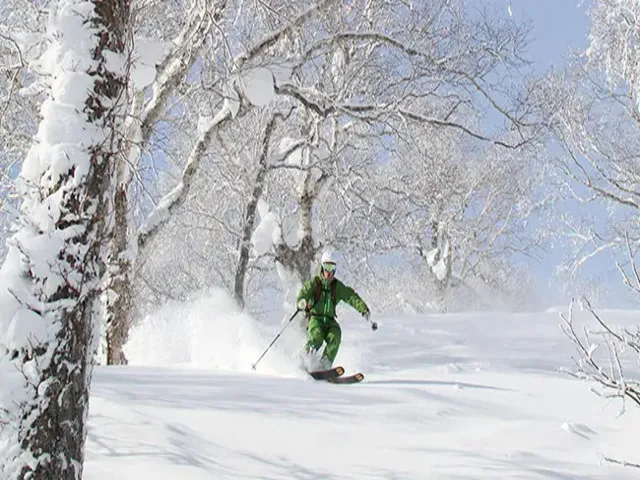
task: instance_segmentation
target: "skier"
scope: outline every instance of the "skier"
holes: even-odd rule
[[[330,369],[337,355],[341,341],[341,329],[336,319],[336,307],[340,301],[345,301],[360,313],[371,325],[372,330],[377,330],[378,326],[376,322],[371,322],[369,308],[357,293],[350,287],[345,285],[339,280],[335,278],[336,264],[330,253],[325,252],[321,259],[319,275],[308,281],[303,285],[297,297],[297,305],[298,309],[305,312],[308,319],[307,332],[307,342],[305,346],[307,353],[318,351],[326,341],[326,346],[321,359],[321,369]]]

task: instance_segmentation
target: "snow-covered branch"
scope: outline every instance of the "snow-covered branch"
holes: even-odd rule
[[[184,169],[180,183],[170,192],[162,198],[155,210],[147,219],[145,223],[140,229],[138,233],[137,239],[138,249],[143,248],[158,231],[161,226],[166,222],[172,212],[183,204],[188,194],[203,157],[210,143],[213,132],[229,121],[233,118],[233,112],[229,102],[225,100],[225,104],[218,114],[202,129],[190,154],[186,165]]]
[[[576,333],[572,302],[568,315],[560,314],[564,322],[563,327],[564,332],[573,343],[578,354],[578,359],[574,359],[577,369],[573,375],[579,378],[595,382],[605,389],[601,392],[595,392],[600,395],[608,397],[616,397],[623,400],[623,412],[625,407],[625,400],[630,400],[640,408],[640,381],[630,376],[623,366],[623,355],[630,353],[634,358],[628,361],[627,366],[636,365],[640,355],[640,332],[630,332],[626,330],[618,332],[613,330],[596,312],[587,299],[583,298],[581,302],[602,330],[597,332],[585,327],[583,335]],[[606,359],[595,354],[602,343],[606,345],[609,363],[609,367],[605,368],[602,364]]]
[[[321,0],[296,16],[296,17],[282,27],[274,31],[270,32],[254,45],[235,58],[233,63],[236,70],[240,70],[247,63],[259,55],[263,53],[269,48],[277,43],[281,38],[290,33],[294,29],[299,27],[316,14],[333,3],[338,3],[337,0]]]
[[[180,82],[184,79],[196,60],[201,49],[207,38],[208,33],[216,22],[220,21],[226,9],[227,1],[223,0],[216,1],[212,7],[199,0],[195,0],[190,12],[189,18],[177,38],[172,41],[173,49],[158,67],[155,80],[151,86],[153,95],[139,116],[141,127],[143,132],[142,139],[142,146],[147,144],[154,126],[164,111],[168,97],[175,92]]]
[[[362,121],[384,121],[390,117],[396,117],[401,120],[406,118],[441,128],[452,128],[463,132],[473,138],[509,149],[517,149],[527,144],[531,140],[525,139],[515,142],[508,142],[481,134],[460,123],[450,120],[428,117],[407,108],[403,108],[396,105],[381,105],[334,103],[329,99],[323,96],[319,92],[308,89],[302,89],[292,84],[284,83],[276,87],[277,94],[288,96],[297,100],[320,116],[326,117],[338,113],[345,114]]]

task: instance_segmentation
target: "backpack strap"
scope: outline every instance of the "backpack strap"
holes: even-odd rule
[[[314,302],[313,307],[319,300],[321,295],[322,289],[322,284],[321,280],[317,277],[315,277],[315,285]]]
[[[331,284],[330,287],[331,293],[331,297],[334,307],[334,319],[338,317],[336,310],[337,305],[336,300],[336,289],[337,281],[338,280],[334,279]]]
[[[333,303],[334,307],[336,306],[336,285],[337,281],[334,279],[331,284],[330,286],[332,303]]]

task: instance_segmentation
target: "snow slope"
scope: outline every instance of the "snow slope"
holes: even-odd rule
[[[362,384],[343,386],[312,382],[294,367],[295,348],[302,335],[293,323],[254,373],[250,366],[281,328],[280,323],[260,326],[247,316],[234,311],[222,294],[214,293],[187,305],[168,305],[135,331],[127,351],[135,365],[95,369],[84,478],[90,480],[123,479],[507,479],[638,479],[638,470],[616,466],[602,461],[604,455],[638,462],[635,440],[640,413],[632,406],[619,418],[620,402],[608,402],[589,391],[589,385],[556,371],[558,367],[571,365],[572,346],[559,330],[558,312],[517,315],[437,315],[383,318],[379,332],[371,332],[361,319],[340,306],[344,343],[337,360],[349,370],[360,367],[367,377]],[[619,323],[631,325],[638,317],[637,312],[616,311],[605,314]]]

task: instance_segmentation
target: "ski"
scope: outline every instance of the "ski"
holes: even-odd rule
[[[338,366],[328,370],[310,371],[307,373],[316,380],[328,380],[335,379],[341,376],[344,372],[344,367]]]
[[[357,373],[352,375],[346,376],[342,376],[328,379],[328,382],[336,384],[353,384],[361,382],[364,378],[364,375],[361,373]]]

